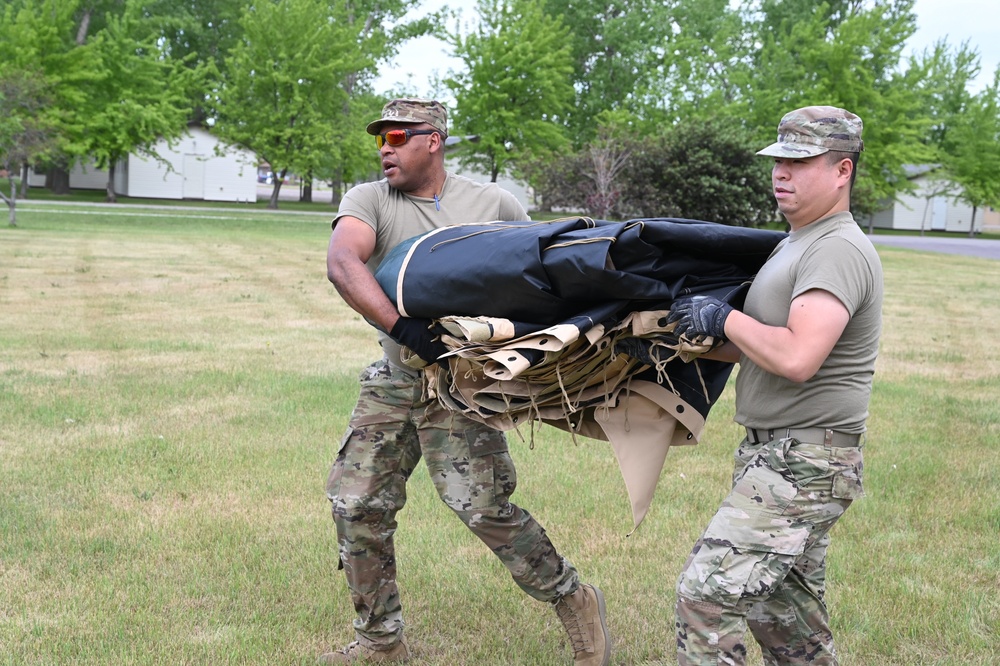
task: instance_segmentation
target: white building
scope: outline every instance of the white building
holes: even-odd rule
[[[906,166],[907,176],[915,187],[913,194],[900,194],[895,201],[886,202],[886,207],[873,215],[872,223],[875,228],[922,231],[970,232],[970,224],[974,232],[982,232],[984,220],[990,211],[982,207],[977,208],[973,221],[973,207],[958,198],[959,187],[945,178],[935,165]]]
[[[255,202],[257,197],[257,157],[249,150],[226,145],[202,127],[192,125],[172,147],[163,139],[153,147],[163,162],[150,157],[131,154],[116,165],[113,187],[116,195],[141,198],[203,200],[210,201]],[[107,189],[108,171],[97,169],[92,159],[74,166],[70,173],[69,187],[73,189]],[[44,186],[45,175],[29,173],[29,186]]]

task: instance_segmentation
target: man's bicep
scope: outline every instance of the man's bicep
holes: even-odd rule
[[[376,235],[373,229],[366,223],[356,217],[344,216],[337,219],[333,225],[328,252],[328,262],[332,261],[337,254],[348,253],[355,256],[363,263],[368,261],[375,249],[376,243]]]
[[[849,321],[851,315],[842,301],[831,292],[820,289],[811,289],[793,299],[790,308],[787,326],[794,334],[808,341],[812,351],[825,360],[841,336]]]

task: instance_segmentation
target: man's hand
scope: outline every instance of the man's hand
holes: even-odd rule
[[[430,319],[400,317],[389,332],[389,336],[400,344],[407,347],[429,364],[438,362],[439,357],[449,351],[446,347],[430,329],[431,323]]]
[[[694,296],[675,299],[671,305],[667,320],[668,324],[675,323],[674,335],[682,335],[692,340],[700,336],[711,336],[717,339],[725,339],[725,321],[734,308],[719,299],[709,296]]]

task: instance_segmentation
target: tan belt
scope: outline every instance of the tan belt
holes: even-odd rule
[[[859,445],[861,434],[851,434],[817,427],[809,428],[791,428],[757,429],[745,428],[748,441],[754,444],[766,443],[776,439],[793,438],[805,443],[821,444],[832,447],[855,447]]]

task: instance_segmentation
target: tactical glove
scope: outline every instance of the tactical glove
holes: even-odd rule
[[[680,298],[673,301],[667,319],[667,323],[676,323],[674,335],[683,335],[691,340],[701,336],[711,336],[717,339],[725,339],[725,321],[734,308],[726,303],[714,297],[708,296],[693,296]]]
[[[438,362],[438,358],[449,351],[446,347],[430,329],[432,323],[429,319],[400,317],[389,332],[389,336],[398,343],[407,347],[429,364]]]

